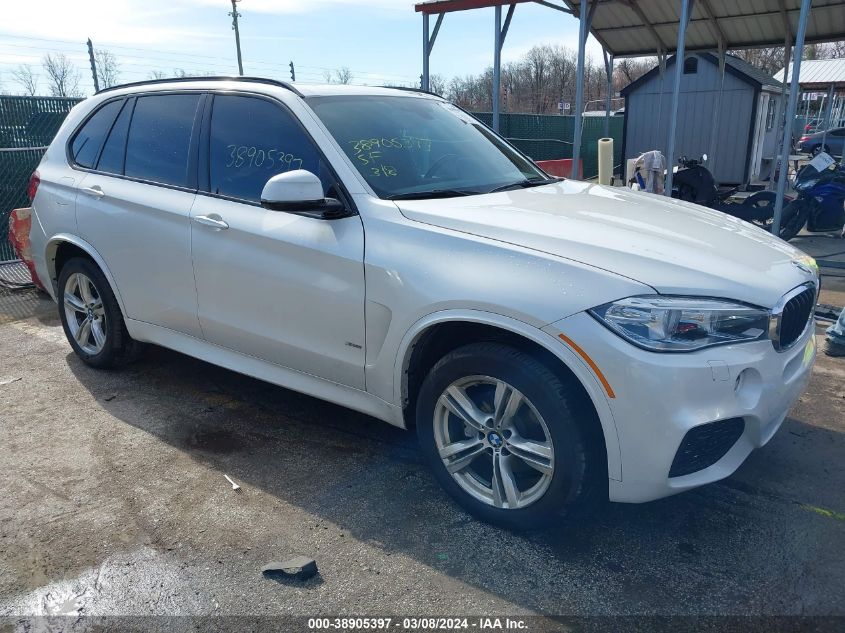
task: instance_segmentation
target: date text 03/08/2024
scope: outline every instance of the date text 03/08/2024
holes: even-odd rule
[[[524,619],[503,617],[483,617],[471,618],[459,617],[455,618],[445,617],[408,617],[402,618],[380,617],[343,617],[341,618],[309,618],[307,625],[309,630],[389,630],[412,631],[482,630],[496,631],[513,630],[528,631],[529,627]]]

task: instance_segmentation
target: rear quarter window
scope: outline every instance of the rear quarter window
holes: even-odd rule
[[[82,126],[76,133],[71,144],[71,155],[74,163],[85,168],[92,168],[96,162],[106,136],[109,132],[123,102],[121,99],[103,104]]]
[[[103,147],[97,166],[98,171],[114,174],[122,174],[127,136],[132,108],[132,99],[128,99],[125,104],[111,129]]]

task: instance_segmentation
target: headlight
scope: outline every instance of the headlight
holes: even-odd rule
[[[696,350],[715,345],[753,341],[767,338],[770,314],[767,310],[717,299],[662,296],[631,297],[603,305],[590,310],[590,314],[613,331],[634,344],[652,351],[667,352],[683,352]]]

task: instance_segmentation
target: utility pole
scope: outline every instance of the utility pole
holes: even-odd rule
[[[88,37],[87,44],[91,69],[95,93],[99,91],[99,86],[94,53],[92,41]]]
[[[295,69],[293,61],[290,61],[290,71],[291,81],[294,82],[296,81],[295,73]]]
[[[236,4],[241,0],[231,0],[232,10],[228,15],[232,17],[232,27],[235,33],[237,55],[239,75],[243,77],[243,70],[239,32],[238,18],[242,15],[237,11]]]

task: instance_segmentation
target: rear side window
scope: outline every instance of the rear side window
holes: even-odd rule
[[[333,175],[321,159],[318,150],[290,113],[273,103],[263,99],[241,96],[216,95],[214,99],[211,121],[209,152],[209,177],[211,193],[258,203],[264,186],[272,175],[303,168],[319,176],[323,184],[326,195],[334,182]]]
[[[99,160],[97,164],[97,170],[104,172],[115,174],[122,174],[125,154],[127,135],[132,107],[132,100],[130,99],[125,104],[117,118],[109,134],[105,143]]]
[[[137,99],[129,130],[126,149],[125,175],[154,182],[185,187],[187,180],[187,169],[192,130],[200,94],[170,94],[141,97]]]
[[[74,163],[85,168],[93,168],[105,139],[122,105],[123,100],[116,100],[105,104],[90,117],[74,137],[71,147],[71,152]]]

